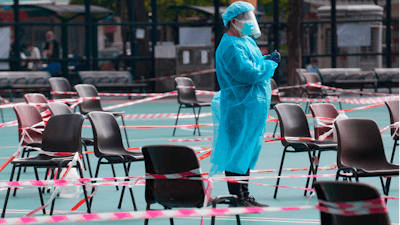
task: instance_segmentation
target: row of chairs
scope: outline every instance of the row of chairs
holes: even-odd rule
[[[95,177],[98,177],[100,166],[104,164],[123,164],[125,172],[125,176],[129,176],[130,163],[145,160],[146,173],[162,175],[172,173],[180,173],[195,169],[200,169],[199,161],[193,149],[182,146],[146,146],[141,149],[143,153],[128,151],[124,148],[120,130],[116,119],[111,113],[103,112],[91,112],[86,115],[92,125],[94,141],[94,152],[98,160]],[[13,181],[15,169],[19,167],[34,167],[36,179],[39,180],[37,168],[56,168],[60,171],[71,161],[71,157],[58,157],[46,155],[45,152],[66,152],[82,154],[82,143],[81,132],[84,116],[72,113],[68,106],[62,103],[48,103],[48,108],[52,114],[42,134],[37,133],[37,145],[44,151],[33,157],[19,158],[12,161],[13,167],[9,181]],[[147,204],[146,208],[150,209],[150,204],[159,203],[166,209],[170,209],[174,207],[201,207],[205,196],[204,182],[202,180],[185,182],[177,180],[151,180],[147,179],[145,196]],[[22,113],[26,112],[41,121],[39,110],[34,106],[21,104],[14,107],[18,117],[22,118]],[[209,201],[215,208],[218,203],[237,205],[235,196],[214,196]],[[88,201],[85,185],[83,186],[87,207],[87,212],[90,213],[93,200]],[[2,214],[4,218],[11,188],[8,188]],[[122,187],[118,208],[121,208],[125,187]],[[132,188],[129,188],[134,209],[137,210]],[[38,187],[41,205],[44,205],[42,191]],[[75,165],[80,172],[80,177],[84,177],[79,165]],[[53,214],[54,206],[54,200],[51,207],[50,214]],[[238,225],[241,219],[237,215]],[[22,129],[27,124],[21,124]],[[215,222],[214,216],[211,223]],[[34,133],[30,131],[33,137]],[[19,174],[16,180],[19,180]]]
[[[337,134],[337,144],[331,135],[328,140],[320,141],[308,141],[287,139],[281,141],[284,149],[278,174],[280,177],[286,153],[290,153],[307,152],[310,160],[310,168],[308,174],[316,174],[318,170],[318,165],[314,159],[320,159],[322,151],[332,150],[337,151],[337,162],[338,170],[336,176],[336,181],[340,176],[345,179],[353,177],[358,181],[358,177],[380,177],[384,195],[388,195],[390,184],[390,177],[384,184],[383,177],[388,176],[398,176],[399,172],[399,165],[392,164],[398,140],[398,131],[392,128],[392,133],[395,141],[390,162],[387,161],[384,150],[379,128],[373,120],[363,119],[342,119],[334,122]],[[311,137],[306,116],[304,112],[298,104],[282,103],[274,106],[278,115],[282,137]],[[314,117],[321,117],[335,119],[338,114],[336,108],[331,104],[325,103],[319,104],[311,104],[310,107]],[[391,118],[391,124],[398,121],[399,105],[399,101],[392,101],[386,103],[390,112]],[[325,132],[327,128],[315,128],[315,139]],[[275,188],[274,199],[277,196],[278,186]],[[278,177],[276,185],[279,185],[280,180]],[[306,187],[308,187],[309,179],[307,179]]]

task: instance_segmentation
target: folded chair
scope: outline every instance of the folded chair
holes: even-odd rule
[[[379,128],[374,120],[366,119],[342,119],[334,122],[337,131],[338,143],[337,162],[338,170],[336,176],[336,181],[340,176],[347,180],[347,178],[355,178],[358,183],[359,177],[380,177],[384,195],[388,195],[390,186],[390,177],[384,185],[383,177],[388,176],[399,176],[399,165],[389,163],[386,158]]]
[[[314,136],[316,140],[322,135],[332,129],[328,127],[322,127],[316,123],[317,118],[326,118],[335,119],[339,114],[339,113],[333,104],[329,103],[317,103],[309,105],[310,110],[314,119]],[[335,134],[331,133],[325,140],[330,141],[334,141],[333,135]],[[333,127],[333,123],[328,123],[332,124]]]
[[[31,103],[33,104],[38,103],[42,103],[47,104],[48,102],[47,98],[42,94],[38,93],[28,93],[30,94],[25,94],[24,97],[27,103]],[[47,110],[46,106],[41,106],[37,107],[40,113],[41,113]]]
[[[194,84],[191,78],[185,77],[176,77],[175,80],[177,86],[178,94],[177,98],[179,105],[178,113],[176,119],[175,126],[177,125],[179,119],[179,115],[181,108],[192,108],[195,119],[195,124],[198,125],[198,122],[201,110],[201,107],[207,107],[211,106],[211,103],[204,102],[198,101],[196,95],[194,87]],[[199,127],[195,127],[194,130],[193,135],[195,135],[197,128],[199,136],[201,136]],[[195,108],[198,108],[198,112],[196,116]],[[175,127],[173,133],[173,137],[175,135],[176,127]]]
[[[92,125],[93,134],[94,138],[94,149],[95,155],[99,158],[98,161],[95,174],[95,178],[97,178],[99,173],[100,165],[105,164],[122,164],[125,172],[125,176],[129,176],[129,173],[131,162],[140,161],[144,160],[142,152],[136,152],[128,151],[124,148],[120,130],[117,122],[115,118],[111,113],[103,112],[91,112],[87,115]],[[132,189],[132,188],[129,188],[130,193],[135,212],[137,209]],[[125,187],[125,185],[122,189],[120,200],[117,208],[121,208]],[[114,178],[116,175],[114,169],[113,168],[113,172]],[[92,204],[93,199],[92,197],[91,202]]]
[[[398,123],[399,121],[399,100],[392,100],[390,101],[386,101],[385,103],[388,109],[390,117],[390,124]],[[393,163],[396,147],[396,146],[400,145],[398,144],[399,138],[399,130],[395,128],[391,128],[391,136],[393,137],[394,141],[394,143],[391,158],[390,163]]]
[[[51,113],[51,117],[52,116],[67,114],[72,114],[71,108],[66,105],[67,104],[56,102],[52,102],[54,103],[48,103],[47,107]],[[94,141],[93,138],[86,138],[82,137],[82,143],[84,147],[85,153],[88,151],[87,150],[87,146],[92,146],[94,145]],[[88,166],[90,177],[93,177],[92,174],[90,162],[89,158],[89,154],[86,154],[85,154]]]
[[[155,145],[151,146],[144,146],[142,150],[145,160],[146,179],[145,196],[146,204],[147,202],[146,210],[150,210],[150,205],[157,203],[161,204],[165,209],[169,209],[179,207],[194,207],[201,208],[203,205],[206,192],[202,178],[200,164],[195,152],[192,148],[184,146],[168,145]],[[175,179],[149,179],[148,175],[163,175],[183,173],[188,171],[192,172],[191,178],[199,178],[199,180]],[[217,203],[227,203],[237,206],[237,196],[233,195],[228,195],[226,196],[211,196],[208,202],[215,208]],[[237,224],[240,224],[240,219],[239,215],[236,215]],[[211,224],[215,224],[215,216],[213,216]],[[173,218],[170,218],[171,225],[173,225]],[[148,225],[148,219],[145,220],[145,225]]]
[[[340,93],[334,92],[328,92],[325,90],[317,87],[313,87],[307,86],[304,90],[302,94],[302,97],[315,98],[324,98],[328,96],[339,97]],[[321,83],[321,81],[320,76],[316,73],[311,73],[303,73],[306,83]],[[306,105],[305,111],[307,114],[309,102],[307,102]],[[339,100],[339,106],[341,110],[342,108],[341,103]]]
[[[314,164],[314,160],[316,155],[316,151],[318,151],[317,159],[320,159],[321,151],[332,150],[336,150],[338,145],[334,142],[328,141],[296,140],[295,139],[300,137],[311,138],[308,122],[306,116],[304,112],[300,106],[296,104],[286,103],[281,103],[274,107],[278,115],[280,125],[281,137],[285,137],[287,139],[280,141],[284,147],[284,149],[279,169],[278,176],[281,176],[283,164],[286,153],[292,153],[307,152],[309,157],[310,163],[310,167],[308,172],[309,176],[311,174],[315,175],[318,170],[318,164]],[[274,199],[277,196],[278,186],[275,188]],[[307,180],[306,187],[308,187],[309,181],[309,177]],[[280,178],[278,178],[276,184],[279,185]],[[317,180],[314,177],[313,181]],[[306,190],[304,194],[306,195]]]
[[[386,206],[379,193],[376,188],[367,184],[359,183],[354,183],[331,181],[324,181],[322,182],[316,182],[314,185],[319,202],[319,206],[330,210],[321,210],[320,214],[321,220],[321,224],[326,225],[377,225],[375,224],[384,225],[390,225],[390,221],[387,213],[384,209]],[[340,206],[334,204],[345,203],[347,204],[342,204],[342,209],[353,210],[350,208],[344,208],[350,204],[359,203],[360,205],[364,201],[372,201],[374,204],[374,209],[376,213],[364,215],[341,215],[340,212],[335,212]],[[381,210],[377,209],[381,208]]]
[[[58,152],[59,153],[82,153],[81,132],[84,119],[82,115],[74,114],[62,115],[54,116],[50,118],[43,133],[42,144],[41,148],[43,151],[36,156],[27,158],[17,158],[12,161],[13,166],[10,178],[10,181],[13,181],[14,172],[17,167],[33,167],[36,175],[36,179],[39,180],[37,168],[49,168],[58,169],[57,178],[58,180],[61,169],[67,167],[68,163],[73,159],[73,156],[51,156],[47,154]],[[8,188],[2,212],[2,218],[4,218],[11,188]],[[85,185],[82,185],[83,192],[85,197],[87,208],[87,213],[91,212],[88,202],[87,194]],[[38,188],[42,207],[44,205],[41,188]],[[79,167],[78,162],[76,166],[80,174],[81,178],[83,178],[83,173],[80,166]],[[51,206],[50,215],[53,214],[55,199],[54,199]],[[45,209],[43,209],[43,214],[45,214]]]
[[[112,113],[115,116],[120,116],[124,127],[125,135],[128,147],[130,147],[127,133],[124,120],[123,114],[126,112],[122,111],[111,111],[103,110],[100,100],[84,100],[79,106],[79,107],[81,114],[85,115],[91,112],[97,111],[106,112]],[[74,86],[75,90],[77,91],[78,97],[83,97],[81,98],[90,97],[99,97],[98,91],[97,90],[95,86],[90,84],[79,84]]]

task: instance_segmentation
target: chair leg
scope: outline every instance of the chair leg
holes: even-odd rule
[[[195,118],[195,124],[198,125],[198,117],[200,113],[201,107],[199,107],[199,114],[197,115],[196,116],[195,107],[192,107],[194,116]],[[199,136],[201,136],[199,127],[195,127],[194,130],[193,134],[194,136],[196,132],[196,128],[197,130],[198,128]]]
[[[128,187],[130,192],[131,197],[133,205],[135,211],[137,211],[137,209],[135,201],[133,192],[132,188]],[[123,197],[126,186],[123,186],[122,188],[121,195],[118,207],[119,210],[121,208],[122,204]],[[126,167],[126,163],[124,162],[123,161],[123,165],[125,172],[126,177],[130,176],[129,175],[130,163],[128,167]],[[129,179],[124,180],[127,181],[129,181]]]
[[[308,111],[308,107],[310,103],[308,102],[306,102],[306,105],[304,110],[305,112],[306,115]]]
[[[313,161],[313,156],[312,158],[311,151],[309,150],[307,151],[309,156],[310,162],[310,166],[312,175],[315,175],[316,174]],[[316,180],[315,176],[312,180],[312,187],[316,181]]]
[[[308,188],[310,177],[307,177],[307,179],[306,183],[305,188]],[[311,169],[312,165],[311,164],[308,171],[308,175],[311,175]],[[307,193],[307,192],[305,189],[304,194],[305,197]],[[315,157],[315,150],[313,153],[313,157]]]
[[[398,141],[397,138],[394,142],[392,153],[390,163],[393,163],[395,152],[397,144],[398,146]]]
[[[17,177],[16,181],[19,181],[22,168],[20,167],[19,166],[18,171]],[[13,194],[14,198],[15,197],[17,192],[17,188],[15,188]]]
[[[342,105],[340,101],[338,102],[340,109],[341,111],[342,109]],[[340,100],[340,99],[339,98],[339,100]]]
[[[386,194],[388,197],[389,193],[390,185],[391,181],[391,177],[387,178],[385,188],[386,190]]]
[[[113,164],[110,164],[112,169],[113,177],[116,177],[116,174],[115,169]],[[116,186],[116,190],[118,191],[119,190],[118,186]],[[117,181],[116,179],[115,181]]]
[[[9,196],[11,189],[12,188],[8,188],[7,191],[7,193],[5,198],[4,205],[2,211],[1,218],[4,218],[5,216],[6,209],[9,197]],[[12,171],[10,177],[10,183],[13,179],[13,178],[15,170],[15,165],[13,165]]]
[[[182,105],[180,104],[177,115],[176,121],[175,122],[175,126],[176,126],[178,122],[179,116],[179,115],[181,108]],[[176,127],[175,127],[174,128],[173,133],[173,137],[175,135]]]
[[[86,189],[86,185],[82,185],[84,195],[87,208],[87,213],[91,213],[91,203],[89,201]],[[78,171],[79,169],[80,177],[83,178],[84,178],[82,169],[81,169],[79,165],[77,165]]]
[[[29,157],[30,153],[29,149],[27,152],[27,157]],[[26,173],[26,167],[24,167],[24,171],[22,172]]]
[[[3,124],[5,120],[4,119],[3,110],[1,108],[0,110],[2,121]]]
[[[319,166],[318,162],[315,166],[314,171],[315,171],[315,175],[316,175],[318,170],[318,164]],[[320,160],[321,152],[323,151],[318,151],[318,153],[317,157],[318,161]],[[310,178],[308,176],[306,184],[306,188],[308,188],[308,186]],[[316,151],[314,151],[313,154],[313,163],[316,155]],[[304,196],[306,196],[307,192],[306,190],[304,193]],[[315,179],[317,178],[313,178],[313,184],[316,180]],[[309,174],[310,176],[310,172],[311,172],[309,169]]]
[[[58,170],[56,174],[56,179],[59,180],[61,172],[62,172],[62,162],[61,162],[58,167]],[[54,207],[56,198],[54,198],[51,204],[50,215],[53,215]],[[56,190],[55,188],[54,190]]]
[[[284,160],[287,147],[285,147],[284,150],[281,161],[279,170],[278,175],[279,176],[280,176],[282,172],[283,162]],[[274,198],[276,198],[278,189],[278,185],[279,185],[280,178],[277,178],[276,186],[277,184],[276,188],[275,186]]]
[[[40,187],[38,187],[39,195],[41,203],[41,206],[44,206],[44,202],[42,192]],[[36,180],[39,180],[39,177],[38,172],[36,167],[34,167],[34,169]],[[44,215],[45,214],[46,214],[45,208],[42,209]]]
[[[91,167],[89,158],[89,154],[87,154],[87,147],[85,143],[83,141],[82,143],[84,147],[85,155],[86,155],[87,167],[89,171],[89,174],[91,178],[93,177]]]
[[[145,219],[144,224],[144,225],[148,225],[149,219]],[[146,210],[150,210],[150,204],[148,204],[147,203]]]
[[[127,143],[128,149],[130,147],[129,140],[127,133],[127,131],[125,125],[124,119],[122,115],[121,114],[121,119],[124,127],[125,135],[125,136]]]
[[[275,127],[272,137],[275,138],[276,131],[278,127],[279,121],[277,121]]]
[[[195,114],[196,121],[196,125],[198,125],[199,118],[201,110],[201,106],[200,105],[197,116]],[[198,132],[199,136],[201,136],[200,129],[200,127],[197,127]]]
[[[380,179],[383,190],[383,192],[386,196],[386,187],[383,180],[383,177],[379,177]]]
[[[94,179],[95,178],[99,177],[98,176],[99,170],[101,163],[101,159],[103,158],[99,158],[96,168],[95,175]],[[90,205],[92,205],[94,195],[90,200]],[[95,189],[93,188],[92,187],[91,193],[93,193]],[[91,182],[94,183],[96,183],[96,181]]]

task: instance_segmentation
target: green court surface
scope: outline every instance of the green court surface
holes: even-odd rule
[[[174,139],[183,139],[200,138],[193,135],[193,128],[178,129],[174,138],[172,134],[172,128],[166,129],[128,129],[130,147],[141,147],[145,145],[164,144],[172,144],[192,146],[211,146],[212,141],[182,142],[169,142]],[[315,205],[317,201],[317,197],[304,196],[302,190],[283,188],[279,188],[278,197],[273,199],[274,187],[250,185],[250,192],[259,202],[268,204],[272,207]],[[278,212],[242,215],[241,220],[243,224],[320,224],[320,218],[319,211],[315,209],[310,210]],[[100,186],[94,199],[92,207],[92,213],[134,211],[128,190],[126,191],[123,204],[121,209],[117,209],[120,193],[114,187]],[[21,217],[30,211],[40,206],[37,188],[19,190],[16,197],[10,197],[7,209],[6,218]],[[119,109],[129,114],[156,113],[177,113],[178,105],[174,98],[155,101],[143,103]],[[263,144],[259,159],[255,169],[259,170],[266,169],[278,169],[284,147],[277,141]],[[2,127],[0,131],[0,164],[4,163],[17,149],[18,139],[16,127]],[[345,113],[350,118],[367,118],[374,119],[381,129],[389,124],[389,114],[385,105],[380,107]],[[65,199],[57,198],[54,211],[58,214],[86,213],[86,204],[82,205],[76,212],[70,212],[71,208],[84,196],[80,195],[79,199]],[[287,154],[283,168],[307,168],[309,164],[307,153],[298,153],[296,154]],[[126,125],[174,125],[175,119],[156,119],[126,120]],[[399,224],[399,200],[388,200],[387,206],[389,211],[389,216],[392,224]],[[145,210],[146,204],[144,196],[144,186],[134,186],[133,189],[138,210]],[[336,152],[328,151],[322,153],[319,165],[323,166],[330,165],[336,162]],[[306,178],[286,178],[281,180],[281,185],[296,187],[304,187]],[[392,151],[393,141],[390,136],[390,132],[386,132],[382,134],[386,154],[389,158]],[[224,195],[228,194],[226,182],[215,182],[212,195]],[[144,162],[132,163],[130,176],[139,176],[144,175]],[[399,197],[399,178],[394,177],[391,185],[389,196]],[[200,217],[175,219],[175,224],[200,224]],[[218,216],[215,224],[236,224],[234,216]],[[361,178],[360,181],[373,185],[383,194],[379,178]],[[142,224],[143,220],[96,222],[96,224]],[[102,165],[100,172],[100,177],[113,177],[109,165]],[[8,181],[12,166],[8,165],[0,174],[1,182]],[[213,127],[203,127],[201,131],[201,138],[212,137]],[[4,109],[5,121],[13,121],[16,117],[12,109]],[[35,176],[32,169],[28,169],[26,173],[21,174],[21,180],[33,180]],[[208,172],[211,166],[209,157],[201,161],[202,172]],[[149,224],[169,224],[169,219],[152,219]],[[199,119],[200,124],[212,124],[212,116],[206,116]],[[179,124],[194,124],[194,118],[183,118],[179,120]],[[92,128],[83,128],[83,137],[92,137]],[[113,99],[103,101],[103,106],[116,104],[122,101]],[[266,184],[275,184],[276,179],[264,179],[254,181]],[[272,133],[275,126],[275,122],[267,123],[266,133]],[[306,175],[306,171],[286,172],[281,175]],[[97,163],[97,158],[92,153],[90,157],[93,172]],[[255,176],[275,176],[278,172],[251,174]],[[122,165],[115,165],[117,172],[117,176],[123,176]],[[7,191],[2,190],[0,194],[0,203],[2,206]],[[317,172],[321,174],[335,174],[337,170],[325,170]],[[342,104],[344,108],[352,108],[361,106],[357,105]],[[161,205],[154,204],[151,209],[164,209]],[[45,170],[40,168],[39,172],[40,178],[44,177]],[[333,176],[326,178],[318,178],[318,180],[334,180]],[[211,112],[211,108],[202,108],[203,113]],[[269,110],[272,117],[277,117],[274,110]],[[398,149],[394,163],[399,163]],[[49,199],[51,194],[44,194],[45,202]],[[313,127],[313,119],[309,118],[310,129]],[[210,223],[210,218],[205,218],[205,224]],[[182,112],[192,113],[191,109],[187,109]],[[41,211],[34,216],[42,216]],[[201,98],[210,101],[210,97]],[[89,177],[88,170],[84,176]],[[89,121],[85,121],[85,125],[89,125]],[[225,204],[217,207],[227,207]]]

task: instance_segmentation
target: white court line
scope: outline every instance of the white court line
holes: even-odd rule
[[[298,219],[276,218],[260,217],[246,217],[241,215],[240,218],[241,221],[260,222],[278,222],[282,223],[299,224],[320,224],[320,220],[316,220]],[[236,217],[221,216],[217,216],[216,219],[217,220],[223,220],[232,221],[236,221]],[[187,217],[190,219],[202,219],[199,217]],[[205,219],[212,219],[209,217],[205,217]]]

